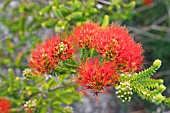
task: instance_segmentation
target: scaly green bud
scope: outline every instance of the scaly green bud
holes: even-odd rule
[[[158,104],[162,102],[165,98],[165,97],[161,95],[163,94],[157,94],[159,95],[154,96],[152,102]]]
[[[158,67],[158,69],[161,65],[161,60],[158,59],[153,62],[153,66]]]
[[[163,85],[161,85],[159,86],[162,91],[163,91],[167,88]]]

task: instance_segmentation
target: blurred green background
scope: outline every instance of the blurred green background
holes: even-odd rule
[[[98,23],[102,23],[104,15],[109,15],[110,19],[110,23],[118,23],[123,26],[126,25],[136,42],[141,42],[145,51],[144,55],[145,57],[145,68],[149,67],[154,60],[158,59],[162,60],[162,67],[154,77],[157,78],[161,78],[165,80],[165,85],[168,89],[164,93],[168,98],[170,94],[170,24],[170,0],[151,0],[151,3],[148,4],[144,3],[148,0],[2,0],[0,3],[0,74],[4,75],[8,73],[7,71],[10,67],[16,76],[21,76],[23,70],[27,67],[27,58],[32,50],[37,44],[53,34],[56,34],[64,31],[64,32],[68,33],[74,26],[86,21],[91,20]],[[90,97],[86,97],[81,100],[85,103],[83,104],[77,103],[73,103],[73,108],[75,113],[129,113],[127,112],[136,113],[159,113],[163,112],[166,113],[169,109],[168,107],[160,105],[155,105],[148,102],[142,100],[136,96],[133,97],[132,102],[126,103],[121,103],[116,97],[113,90],[110,95],[101,95],[100,98],[101,103],[99,106],[95,101],[95,99],[91,99]]]

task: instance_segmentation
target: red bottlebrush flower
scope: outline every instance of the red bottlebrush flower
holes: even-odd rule
[[[151,4],[152,2],[152,0],[144,0],[144,4],[147,5]]]
[[[50,39],[47,40],[41,44],[37,45],[36,49],[32,51],[32,56],[33,57],[29,58],[29,66],[33,68],[37,71],[43,73],[48,73],[54,70],[54,69],[58,63],[58,60],[64,60],[68,59],[73,55],[74,51],[74,50],[70,42],[65,40],[61,40],[59,34],[58,36],[54,36]]]
[[[100,54],[105,58],[110,61],[112,61],[116,62],[116,66],[117,65],[120,72],[127,72],[136,71],[140,69],[141,69],[143,58],[142,53],[143,55],[143,49],[142,49],[140,44],[136,43],[126,29],[117,25],[113,25],[113,23],[111,26],[103,29],[103,31],[98,32],[97,37],[95,40],[95,47],[96,51]]]
[[[2,98],[0,98],[0,113],[9,113],[9,112],[11,108],[11,103],[8,99]]]
[[[119,75],[115,73],[116,67],[113,62],[109,62],[102,65],[99,62],[99,58],[95,58],[93,59],[87,60],[85,63],[80,66],[79,71],[79,77],[77,79],[77,83],[78,81],[79,85],[83,86],[85,90],[91,90],[95,94],[97,95],[98,93],[102,93],[105,89],[106,88],[110,86],[115,86],[117,79],[119,76]]]
[[[100,28],[99,24],[97,24],[90,22],[89,22],[82,24],[82,25],[75,28],[72,32],[72,39],[76,45],[82,48],[92,48],[94,45],[93,40],[94,40],[96,35],[99,30],[100,32]]]
[[[117,41],[116,42],[119,46],[117,54],[116,58],[115,56],[115,61],[116,61],[120,71],[126,72],[137,71],[141,69],[142,67],[143,58],[145,58],[142,55],[144,51],[143,50],[140,43],[136,43],[128,32],[128,31],[125,27],[121,27],[117,25],[112,24],[108,29],[108,32],[110,32],[112,36],[110,37]]]

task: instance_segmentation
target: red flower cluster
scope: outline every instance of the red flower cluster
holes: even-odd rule
[[[112,61],[116,62],[116,66],[117,65],[120,72],[129,72],[136,71],[140,69],[141,69],[143,58],[142,53],[143,55],[143,49],[142,49],[140,44],[135,42],[131,36],[125,28],[126,27],[121,27],[117,25],[112,24],[110,27],[105,27],[103,28],[101,27],[97,24],[90,22],[89,22],[75,28],[72,33],[73,41],[75,38],[76,42],[75,42],[79,47],[83,48],[87,47],[88,48],[94,48],[99,54],[103,56],[103,58],[109,60],[107,61]]]
[[[74,51],[74,50],[70,42],[65,40],[61,40],[59,35],[55,36],[51,37],[53,38],[47,40],[41,44],[37,45],[36,49],[32,51],[32,56],[33,57],[29,58],[29,66],[36,70],[37,71],[43,73],[48,73],[54,70],[54,69],[58,63],[58,60],[64,60],[68,59],[73,55]]]
[[[88,60],[84,63],[82,64],[81,65],[79,69],[79,78],[77,80],[78,83],[86,89],[89,90],[93,91],[96,95],[99,93],[103,92],[105,89],[103,88],[106,88],[110,86],[115,86],[118,76],[119,78],[118,74],[115,73],[115,69],[116,67],[114,63],[113,62],[109,62],[102,65],[99,62],[99,58],[96,58]]]
[[[129,73],[137,71],[142,67],[143,58],[142,53],[143,55],[143,50],[140,44],[135,42],[125,27],[121,27],[117,25],[112,24],[111,26],[107,27],[101,27],[97,24],[91,22],[87,22],[75,28],[72,32],[70,36],[67,36],[67,40],[60,40],[59,36],[52,38],[37,46],[37,49],[32,51],[32,56],[29,61],[29,65],[37,71],[43,73],[48,73],[55,69],[59,59],[64,60],[70,58],[74,51],[74,50],[70,42],[72,41],[79,47],[87,50],[92,49],[96,50],[102,57],[102,64],[99,63],[99,58],[90,59],[81,64],[79,69],[79,77],[77,78],[77,82],[86,89],[91,89],[96,95],[99,93],[104,91],[107,87],[115,85],[120,73],[125,72],[129,72]]]
[[[131,36],[132,35],[129,35],[128,31],[125,27],[121,27],[117,25],[112,24],[107,30],[107,32],[112,40],[117,40],[115,41],[118,47],[117,48],[117,54],[114,60],[116,62],[119,69],[119,71],[125,72],[129,72],[136,71],[140,70],[142,66],[142,62],[144,57],[142,55],[144,51],[143,50],[140,43],[136,43]]]
[[[9,112],[11,108],[11,103],[8,99],[2,98],[0,98],[0,113],[9,113]]]

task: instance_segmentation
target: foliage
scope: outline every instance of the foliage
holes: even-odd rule
[[[0,75],[1,79],[3,82],[0,86],[1,92],[0,96],[3,97],[7,97],[10,99],[13,108],[10,110],[13,112],[24,112],[24,110],[30,110],[30,109],[36,112],[42,113],[46,113],[47,111],[60,112],[65,113],[67,106],[71,105],[74,102],[79,101],[80,96],[75,90],[75,84],[70,81],[66,75],[65,77],[65,73],[60,74],[61,78],[63,79],[52,78],[48,75],[39,77],[32,77],[34,78],[28,80],[24,77],[21,78],[14,75],[11,69],[9,69],[8,72],[8,76],[4,75]],[[35,99],[36,100],[36,104],[34,107],[34,109],[30,108],[23,108],[27,106],[25,105],[26,101],[34,100]],[[72,111],[70,111],[66,113],[70,113]]]
[[[168,101],[169,101],[169,98],[167,98],[164,96],[162,96],[162,92],[167,88],[163,85],[163,80],[161,79],[157,80],[150,78],[149,77],[155,73],[155,72],[159,67],[160,69],[161,61],[159,60],[155,60],[153,64],[154,65],[147,69],[138,73],[132,74],[122,74],[122,77],[121,75],[120,80],[121,84],[117,87],[120,87],[116,89],[118,89],[118,95],[119,93],[120,97],[123,95],[123,98],[124,96],[125,92],[122,94],[121,95],[119,92],[120,89],[124,88],[126,89],[125,85],[124,87],[120,86],[123,83],[121,82],[129,83],[129,86],[132,91],[136,93],[143,99],[149,100],[150,101],[156,104],[164,103],[165,104],[170,104]],[[124,98],[122,99],[122,101],[124,101],[129,100]],[[130,98],[129,95],[126,97],[129,98]]]
[[[106,9],[109,15],[115,14],[114,20],[121,18],[125,20],[129,18],[134,7],[134,3],[127,4],[119,2],[115,2],[113,1],[106,4],[102,2],[98,2],[94,0],[81,1],[75,0],[69,0],[71,1],[66,0],[62,1],[58,0],[53,0],[49,2],[41,1],[22,1],[5,0],[3,6],[0,11],[1,15],[0,19],[1,21],[2,28],[5,32],[0,43],[1,47],[0,48],[2,56],[2,60],[0,61],[0,65],[15,68],[13,69],[19,68],[23,69],[28,66],[22,63],[27,61],[26,60],[25,56],[29,56],[30,48],[33,48],[36,44],[36,43],[41,41],[40,37],[44,37],[44,35],[50,34],[45,30],[50,29],[47,31],[57,33],[63,31],[70,31],[71,28],[76,25],[86,21],[89,19],[94,20],[97,22],[101,22],[103,18],[102,18],[105,14]],[[99,5],[103,8],[97,8],[96,5]],[[111,10],[117,8],[120,10]],[[124,17],[119,16],[124,14]],[[13,3],[16,6],[12,6]],[[111,7],[107,7],[108,4]],[[42,34],[42,32],[46,32]]]
[[[156,76],[150,77],[156,68],[152,66],[148,69],[134,73],[124,73],[124,76],[121,76],[116,88],[118,89],[117,94],[122,101],[136,99],[138,103],[143,103],[138,101],[133,94],[138,95],[143,99],[151,101],[152,103],[159,104],[158,106],[154,106],[153,104],[145,105],[139,104],[150,110],[154,107],[160,107],[160,103],[169,106],[170,100],[163,95],[168,95],[169,85],[169,80],[168,76],[161,76],[164,75],[168,75],[169,73],[168,69],[169,65],[169,52],[170,46],[168,37],[169,35],[169,0],[144,0],[144,2],[149,2],[144,5],[141,1],[135,0],[135,2],[130,0],[110,0],[109,2],[104,0],[66,0],[36,1],[31,0],[27,1],[4,0],[3,6],[0,10],[0,34],[1,32],[0,41],[0,80],[2,83],[0,86],[0,96],[9,98],[12,103],[12,112],[22,112],[31,110],[37,112],[43,112],[57,110],[56,112],[72,112],[71,104],[78,101],[80,97],[75,90],[75,85],[72,80],[77,72],[76,68],[80,66],[78,62],[74,60],[59,61],[59,65],[55,69],[55,71],[47,74],[51,76],[43,76],[39,73],[34,72],[32,69],[28,68],[26,59],[32,48],[34,48],[37,43],[41,42],[43,38],[39,37],[45,37],[52,33],[58,33],[64,31],[68,33],[75,25],[79,25],[83,22],[90,20],[100,23],[103,27],[107,27],[108,23],[113,21],[117,21],[121,24],[126,24],[134,34],[136,38],[134,38],[142,43],[144,50],[145,48],[146,61],[149,65],[153,59],[158,58],[162,60],[163,64],[160,72],[156,73]],[[81,60],[85,61],[90,57],[94,57],[100,55],[95,49],[80,49],[81,53]],[[68,100],[62,95],[70,95],[68,102],[65,102]],[[125,90],[121,88],[128,85],[130,87]],[[41,77],[34,77],[35,74],[41,75]],[[49,107],[53,104],[58,108]],[[168,90],[162,94],[166,87]],[[102,18],[107,13],[106,19]],[[21,75],[23,69],[25,69],[23,72],[23,78]],[[126,81],[123,77],[124,77],[131,81]],[[54,86],[49,86],[49,84],[54,84]],[[111,20],[107,20],[109,16]],[[124,94],[124,98],[120,96]],[[145,93],[151,96],[146,96]],[[164,80],[165,88],[162,78]],[[136,1],[136,7],[134,6]],[[30,103],[30,106],[26,103]],[[44,88],[42,92],[42,87]],[[59,101],[53,99],[55,98]],[[125,106],[128,105],[124,103]]]
[[[49,31],[57,33],[63,31],[69,31],[73,26],[90,19],[96,20],[96,22],[101,22],[106,9],[108,9],[107,4],[93,0],[83,1],[69,0],[71,1],[63,0],[65,1],[53,0],[51,2],[37,1],[21,1],[7,0],[3,2],[3,6],[0,10],[1,17],[0,18],[1,29],[2,29],[1,33],[0,50],[1,50],[0,55],[1,59],[0,64],[2,70],[1,74],[1,81],[3,81],[3,84],[1,84],[1,96],[9,97],[12,102],[12,111],[17,112],[23,112],[22,106],[27,106],[26,102],[31,103],[36,97],[37,103],[35,108],[36,112],[45,112],[53,109],[50,105],[54,104],[55,109],[60,110],[68,109],[67,110],[71,108],[63,106],[63,103],[67,104],[71,104],[73,101],[77,101],[79,97],[75,91],[74,84],[70,83],[70,84],[64,82],[66,78],[70,82],[69,73],[75,73],[75,67],[77,67],[77,63],[73,61],[68,60],[64,62],[59,63],[60,66],[55,69],[55,74],[51,72],[51,75],[60,75],[59,79],[50,78],[49,77],[47,81],[44,76],[39,78],[33,78],[31,69],[25,69],[28,68],[26,58],[30,53],[30,49],[32,49],[36,44],[42,40],[40,37],[47,35]],[[130,17],[129,14],[125,14],[125,12],[130,12],[133,9],[134,5],[127,5],[124,3],[117,2],[112,4],[108,13],[114,12],[115,13],[120,13],[113,17],[115,20],[120,18],[119,14],[124,14],[127,16],[122,18],[126,20]],[[110,9],[117,7],[119,6],[119,10],[115,11]],[[59,88],[57,88],[49,91],[50,88],[55,86]],[[20,77],[21,72],[24,68],[23,74],[24,77]],[[6,71],[9,67],[8,76],[2,73],[7,73]],[[103,8],[101,9],[95,6],[99,4]],[[67,95],[67,99],[62,95]],[[48,31],[42,34],[45,30],[49,30]],[[122,9],[126,11],[122,13]],[[41,107],[40,105],[41,102],[43,102]],[[32,109],[31,107],[27,110]],[[70,92],[72,93],[68,96]],[[57,81],[56,83],[53,81]]]

